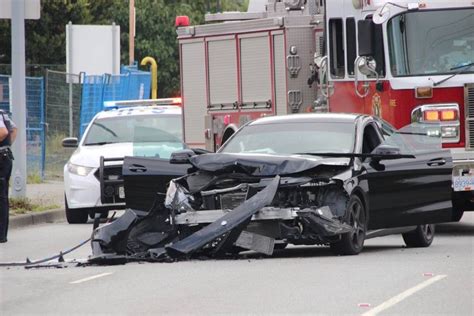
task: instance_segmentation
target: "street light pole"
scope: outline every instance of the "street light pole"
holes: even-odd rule
[[[134,0],[129,0],[129,64],[132,65],[134,64],[134,59],[135,61],[134,54],[134,48],[135,28],[135,9]]]
[[[26,162],[27,158],[26,133],[26,101],[25,54],[25,0],[11,1],[12,19],[11,25],[12,29],[11,33],[12,71],[12,103],[11,103],[13,119],[17,125],[17,137],[12,147],[15,158],[12,173],[12,197],[26,197]]]

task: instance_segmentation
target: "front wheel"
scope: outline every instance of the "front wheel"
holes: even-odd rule
[[[338,255],[356,255],[360,253],[363,248],[367,228],[366,211],[362,201],[356,196],[352,196],[349,201],[345,221],[349,225],[353,227],[351,232],[341,235],[341,239],[339,241],[330,244],[331,250]]]
[[[413,231],[407,233],[401,234],[404,240],[406,245],[411,248],[418,247],[429,247],[433,241],[435,232],[435,224],[426,224],[424,225],[420,225]]]

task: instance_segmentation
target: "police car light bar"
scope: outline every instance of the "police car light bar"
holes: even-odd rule
[[[148,106],[156,106],[177,105],[181,105],[181,98],[163,98],[159,99],[149,99],[133,100],[111,101],[104,101],[104,110],[111,110],[115,109],[131,107]]]

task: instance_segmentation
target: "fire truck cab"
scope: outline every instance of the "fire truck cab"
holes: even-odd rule
[[[228,12],[206,15],[206,25],[182,25],[177,29],[180,53],[181,84],[184,114],[184,137],[188,145],[215,150],[243,124],[260,116],[324,111],[374,114],[399,128],[414,122],[435,123],[440,125],[443,146],[452,150],[455,166],[453,170],[453,189],[459,209],[474,208],[471,199],[474,188],[474,3],[470,0],[424,0],[420,1],[392,0],[251,0],[248,12]]]

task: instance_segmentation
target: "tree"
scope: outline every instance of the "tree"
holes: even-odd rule
[[[26,41],[26,54],[27,64],[55,64],[64,65],[66,61],[65,34],[65,27],[70,21],[74,24],[110,24],[114,22],[121,27],[121,62],[128,65],[128,46],[129,0],[48,0],[41,2],[41,20],[28,20],[25,25]],[[162,97],[175,96],[179,94],[179,57],[178,46],[174,24],[176,15],[186,15],[190,17],[191,23],[195,25],[204,23],[204,16],[208,9],[212,12],[217,11],[217,0],[135,0],[136,16],[135,59],[139,61],[146,56],[150,56],[156,59],[159,65],[158,81],[159,87],[158,95]],[[0,20],[0,64],[11,64],[11,57],[10,22],[6,20]],[[245,10],[248,1],[219,0],[221,11],[232,11]]]

